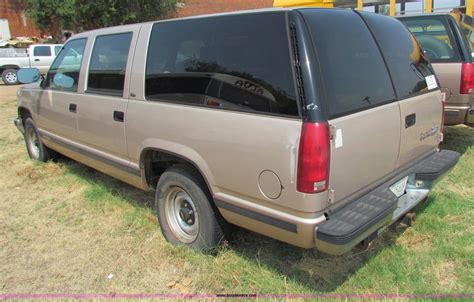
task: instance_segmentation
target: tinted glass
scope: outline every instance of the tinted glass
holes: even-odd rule
[[[412,17],[413,18],[403,18],[399,20],[404,23],[413,34],[420,44],[423,50],[430,60],[438,62],[447,61],[459,60],[459,54],[455,46],[456,45],[448,32],[447,28],[448,25],[443,18],[435,17],[424,17],[416,18]]]
[[[132,33],[125,33],[121,34],[118,34],[102,36],[97,37],[93,48],[89,70],[87,91],[118,95],[122,95],[124,86],[125,76],[129,50],[132,37]]]
[[[301,10],[309,25],[312,33],[319,58],[320,66],[330,113],[331,117],[336,117],[394,101],[396,98],[390,78],[379,50],[368,29],[361,18],[355,13],[351,11],[335,10],[305,9]]]
[[[45,86],[55,90],[76,91],[79,79],[80,71],[84,50],[87,39],[76,39],[68,42],[60,52],[53,63],[49,71],[45,80]],[[54,81],[54,78],[69,79],[72,85],[63,86],[60,81]]]
[[[60,51],[62,48],[62,46],[56,46],[54,47],[55,51],[55,55],[57,55]]]
[[[362,13],[373,32],[379,44],[390,71],[398,97],[405,98],[411,95],[428,91],[426,76],[427,77],[434,74],[433,70],[427,58],[416,40],[402,23],[396,19],[374,14]]]
[[[35,53],[32,55],[37,56],[51,56],[51,48],[48,46],[35,46],[33,52]]]
[[[471,61],[472,62],[474,58],[474,27],[472,17],[466,15],[462,15],[462,18],[460,22],[461,29],[468,44],[468,53],[472,55],[471,56],[467,61]]]
[[[220,17],[154,24],[148,52],[146,75],[146,97],[150,100],[160,100],[243,111],[260,112],[282,115],[298,116],[298,107],[296,101],[288,41],[285,15],[281,13],[266,13],[246,15]]]

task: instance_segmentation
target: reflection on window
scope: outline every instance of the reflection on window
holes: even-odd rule
[[[87,39],[77,39],[75,40],[70,40],[56,58],[49,71],[45,80],[45,87],[56,90],[77,91],[77,87],[79,79],[81,63],[82,63],[83,54]]]
[[[55,51],[55,55],[59,55],[58,54],[62,48],[62,46],[56,46],[54,47]]]
[[[447,32],[446,25],[440,20],[424,18],[415,19],[404,21],[402,19],[421,45],[424,51],[431,60],[450,60],[454,58],[454,53],[453,46]]]
[[[146,99],[176,102],[227,109],[269,113],[294,116],[298,116],[298,109],[296,101],[287,36],[280,33],[286,33],[285,15],[281,13],[258,14],[161,23],[155,24],[152,33],[147,60],[146,81]]]
[[[418,93],[428,92],[426,76],[427,77],[435,74],[425,54],[416,40],[403,24],[397,20],[392,18],[388,18],[374,14],[364,14],[363,15],[373,32],[379,44],[386,61],[389,68],[398,97],[402,99]]]

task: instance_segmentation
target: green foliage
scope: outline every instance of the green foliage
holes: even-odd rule
[[[99,1],[79,0],[24,0],[29,14],[41,30],[57,31],[60,29],[72,30],[77,32],[111,26],[150,21],[158,19],[172,12],[175,8],[176,0],[103,0]]]

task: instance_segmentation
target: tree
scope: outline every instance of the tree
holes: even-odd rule
[[[82,0],[23,0],[27,7],[27,13],[33,19],[40,30],[47,30],[56,32],[60,29],[66,29],[78,32],[88,30],[104,27],[150,21],[155,20],[167,15],[174,11],[176,4],[176,0],[102,0],[98,1]]]
[[[46,30],[56,32],[64,25],[74,23],[74,10],[75,0],[23,0],[27,14],[32,18],[38,28],[43,31]]]

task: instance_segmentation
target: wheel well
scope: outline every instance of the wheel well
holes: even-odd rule
[[[203,175],[198,167],[191,161],[181,156],[168,152],[160,150],[154,149],[148,149],[143,152],[141,158],[141,166],[144,168],[146,183],[152,190],[156,189],[157,184],[160,177],[167,169],[173,166],[178,166],[182,167],[200,178],[207,187],[210,194],[212,195],[212,192],[208,183],[206,179]]]
[[[2,72],[7,69],[20,69],[20,67],[15,65],[5,65],[0,67],[0,71]]]
[[[27,118],[32,118],[32,116],[29,110],[23,107],[19,107],[18,110],[18,117],[20,117],[24,125],[25,122]]]

